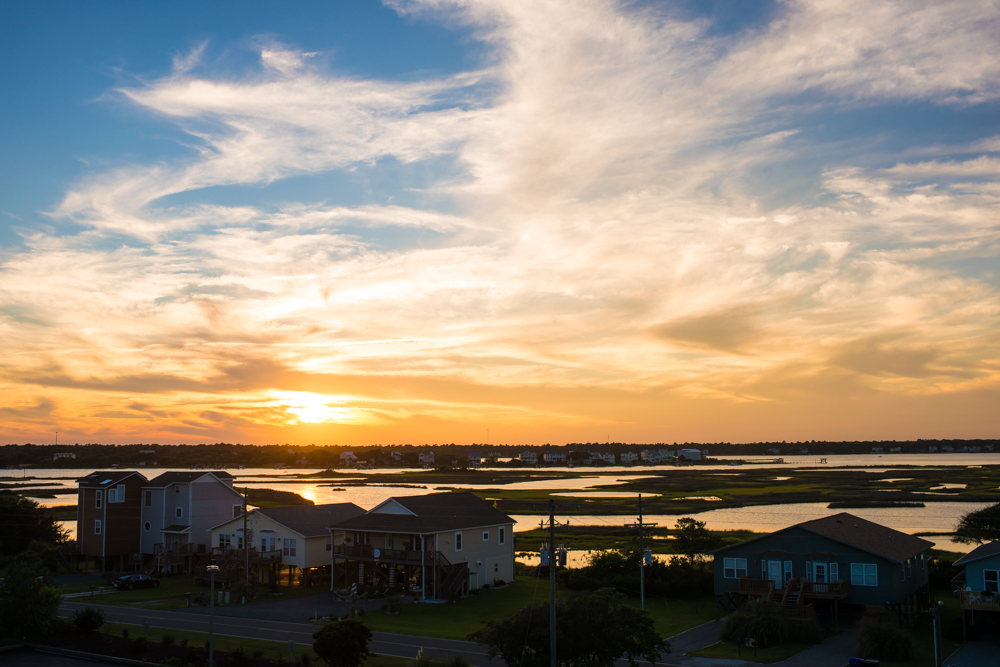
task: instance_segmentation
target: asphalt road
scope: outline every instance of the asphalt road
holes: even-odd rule
[[[433,659],[442,660],[459,653],[475,667],[507,667],[500,656],[488,661],[484,648],[472,642],[414,636],[392,633],[374,632],[369,648],[373,653],[414,659],[420,650]],[[89,606],[97,607],[105,612],[106,621],[111,622],[141,625],[148,621],[151,627],[197,632],[208,633],[210,620],[208,615],[187,613],[179,611],[146,610],[139,608],[104,605],[93,605],[69,601],[60,605],[60,615],[69,616],[73,611]],[[254,639],[281,641],[294,641],[298,644],[312,645],[312,635],[320,627],[310,624],[215,615],[214,632],[221,635]],[[656,663],[657,667],[682,667],[672,663]],[[623,660],[620,665],[628,665]]]

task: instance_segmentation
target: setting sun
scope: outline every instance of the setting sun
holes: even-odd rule
[[[337,402],[339,398],[321,394],[302,392],[274,391],[273,394],[276,398],[279,405],[287,412],[295,415],[297,422],[304,423],[339,422],[351,421],[355,416],[354,411],[349,408],[331,406],[330,404]]]

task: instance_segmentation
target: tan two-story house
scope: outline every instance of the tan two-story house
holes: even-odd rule
[[[511,581],[514,576],[514,555],[513,519],[470,492],[392,497],[363,514],[330,526],[332,536],[343,535],[333,546],[333,584],[347,586],[357,583],[388,587],[406,585],[420,590],[424,599],[445,599],[499,581]]]

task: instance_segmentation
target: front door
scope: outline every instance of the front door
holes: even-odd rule
[[[782,565],[781,561],[767,561],[767,578],[774,582],[775,589],[778,589],[782,587]]]

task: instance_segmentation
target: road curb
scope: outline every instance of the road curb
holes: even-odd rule
[[[99,654],[88,653],[34,644],[24,644],[19,648],[26,648],[38,652],[77,658],[94,661],[97,660],[136,667],[170,667],[161,663],[155,663]]]

